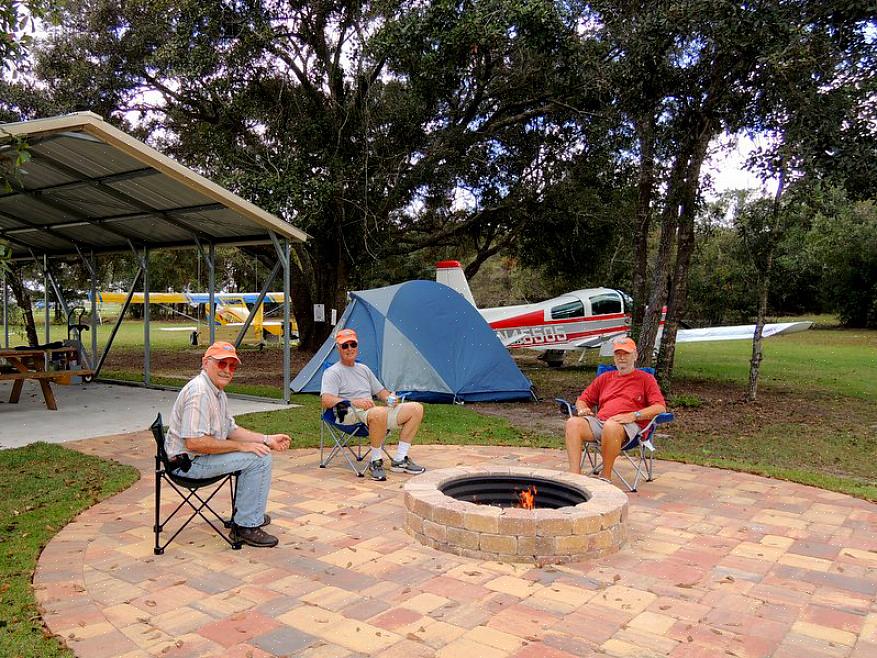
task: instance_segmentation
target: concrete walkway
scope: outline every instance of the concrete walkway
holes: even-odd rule
[[[98,383],[65,385],[52,384],[59,410],[51,411],[46,408],[39,384],[33,380],[24,381],[24,388],[19,403],[8,404],[13,382],[6,381],[0,382],[0,449],[20,447],[36,441],[59,443],[80,439],[139,431],[149,426],[159,412],[168,417],[177,395],[176,391],[165,391],[129,386]],[[257,411],[277,410],[283,406],[274,403],[235,399],[231,401],[231,409],[235,415]]]
[[[877,649],[877,505],[812,488],[738,473],[663,462],[657,464],[658,479],[630,496],[630,541],[618,554],[604,559],[557,567],[517,566],[460,558],[420,546],[403,531],[401,486],[408,476],[393,474],[384,484],[358,479],[342,468],[317,469],[317,450],[291,451],[275,459],[274,481],[269,508],[280,547],[234,551],[195,522],[159,557],[152,555],[153,476],[151,436],[142,433],[76,442],[72,448],[136,465],[144,475],[131,489],[86,511],[53,539],[42,554],[34,583],[46,624],[78,655],[86,658],[159,656],[306,657],[380,656],[385,657],[450,656],[559,658],[590,655],[777,658],[840,657],[875,658]],[[415,459],[433,468],[487,461],[561,469],[565,459],[559,450],[414,446]]]

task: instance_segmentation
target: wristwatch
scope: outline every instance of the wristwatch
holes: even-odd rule
[[[640,420],[642,415],[640,411],[636,411],[634,412],[635,420]]]
[[[266,433],[264,436],[263,434],[263,441],[262,441],[264,445],[269,446],[269,437]]]

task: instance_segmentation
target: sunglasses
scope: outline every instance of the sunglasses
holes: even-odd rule
[[[217,364],[217,366],[220,370],[224,370],[228,369],[230,373],[234,373],[238,366],[238,362],[233,359],[225,359],[219,360],[219,359],[210,358]]]
[[[355,341],[349,341],[351,342],[346,342],[341,344],[340,347],[342,349],[348,349],[357,348],[359,344]]]

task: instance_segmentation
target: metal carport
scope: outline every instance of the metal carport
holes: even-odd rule
[[[139,278],[143,277],[144,305],[144,384],[150,388],[149,293],[149,252],[161,248],[198,247],[208,266],[210,342],[214,340],[215,283],[214,250],[217,245],[239,246],[273,243],[278,258],[256,304],[261,303],[275,277],[282,271],[284,296],[283,402],[289,402],[290,360],[290,240],[305,241],[309,236],[289,223],[261,209],[104,121],[101,117],[88,111],[24,122],[0,124],[0,166],[23,142],[30,157],[8,180],[12,191],[0,192],[0,237],[11,245],[13,261],[34,260],[40,267],[66,315],[69,310],[53,277],[51,264],[54,259],[79,258],[91,273],[91,353],[84,355],[98,375]],[[96,324],[96,255],[131,251],[141,264],[119,319],[102,354],[98,355]],[[7,294],[5,278],[3,282],[3,321],[6,326],[5,344],[8,348]],[[238,344],[248,329],[249,320],[238,335]]]

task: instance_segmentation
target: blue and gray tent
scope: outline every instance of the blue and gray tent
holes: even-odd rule
[[[407,399],[428,402],[470,402],[527,400],[533,397],[531,384],[517,367],[508,352],[476,309],[455,291],[445,285],[430,281],[416,280],[396,285],[351,293],[351,300],[334,331],[349,327],[357,332],[360,344],[358,360],[368,365],[387,388],[405,394]],[[296,392],[319,393],[323,370],[339,360],[333,333],[291,383],[290,388]]]

